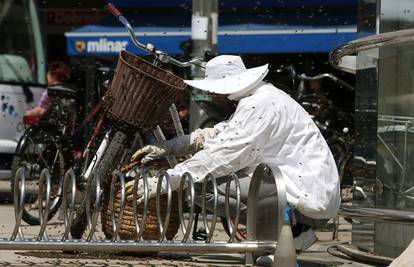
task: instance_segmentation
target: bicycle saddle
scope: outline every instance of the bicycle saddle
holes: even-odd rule
[[[56,85],[47,88],[49,97],[66,98],[67,98],[71,99],[76,97],[76,90],[64,85]]]

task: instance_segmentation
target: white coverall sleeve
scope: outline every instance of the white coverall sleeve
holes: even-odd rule
[[[204,149],[198,152],[191,158],[175,166],[174,169],[169,170],[170,175],[180,178],[183,173],[187,172],[191,173],[196,181],[202,180],[210,173],[216,177],[225,176],[251,165],[257,161],[263,147],[265,145],[271,130],[272,116],[276,116],[270,111],[265,112],[266,107],[263,107],[241,100],[233,117],[230,121],[220,124],[221,131],[213,138],[206,140],[204,145]],[[178,188],[179,181],[174,181],[175,179],[171,179],[172,189]]]

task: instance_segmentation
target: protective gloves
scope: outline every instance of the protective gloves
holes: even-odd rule
[[[203,145],[206,139],[213,138],[216,134],[215,128],[206,128],[204,129],[198,129],[193,132],[189,135],[186,135],[174,138],[167,141],[161,146],[148,145],[136,151],[131,158],[131,161],[135,161],[140,159],[142,156],[141,163],[145,164],[156,159],[158,159],[167,155],[178,156],[183,156],[195,153],[203,149]]]
[[[149,162],[160,158],[166,155],[168,151],[163,148],[156,146],[152,145],[148,145],[138,150],[132,155],[131,160],[131,161],[135,161],[140,159],[141,158],[142,158],[140,163],[145,164]]]
[[[206,128],[202,129],[197,129],[193,132],[190,135],[190,146],[189,150],[190,154],[193,154],[203,149],[205,140],[215,137],[217,133],[215,129],[213,128]]]

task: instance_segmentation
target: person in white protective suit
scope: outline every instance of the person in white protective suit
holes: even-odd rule
[[[305,110],[287,94],[270,84],[263,81],[268,71],[268,65],[247,69],[239,56],[223,55],[211,59],[206,65],[205,79],[199,80],[185,80],[187,84],[203,91],[219,94],[225,94],[231,100],[239,101],[235,112],[229,120],[219,123],[212,128],[196,130],[189,135],[168,140],[164,147],[147,146],[137,151],[133,156],[132,160],[146,156],[140,161],[144,163],[166,155],[179,155],[194,154],[190,158],[168,170],[173,190],[178,188],[182,174],[189,172],[197,182],[201,182],[209,173],[217,178],[219,196],[218,211],[220,216],[225,216],[224,195],[226,181],[225,177],[232,173],[237,173],[240,179],[242,207],[241,221],[245,220],[248,189],[253,172],[260,163],[278,167],[281,171],[287,186],[287,195],[289,204],[294,207],[298,227],[293,228],[296,250],[304,250],[317,240],[312,230],[319,222],[336,216],[340,203],[340,193],[338,172],[332,154],[319,130]],[[157,178],[149,178],[151,195],[156,194]],[[133,181],[127,184],[127,194],[132,195]],[[207,196],[207,208],[212,207],[212,195],[210,203]],[[142,185],[138,190],[138,195],[143,196]],[[201,186],[196,186],[196,190],[200,191]],[[229,204],[236,204],[234,199]],[[231,190],[233,197],[235,191]]]

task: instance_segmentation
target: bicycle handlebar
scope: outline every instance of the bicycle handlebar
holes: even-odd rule
[[[187,67],[191,65],[195,65],[199,67],[204,68],[205,67],[200,65],[202,60],[198,58],[195,58],[189,61],[180,61],[170,56],[166,53],[162,51],[155,49],[154,45],[149,43],[145,45],[139,42],[136,37],[135,33],[131,25],[128,21],[116,7],[111,3],[107,3],[106,9],[120,21],[127,29],[131,39],[133,43],[136,47],[149,53],[153,55],[163,63],[170,63],[179,67]]]
[[[339,78],[338,77],[336,82],[344,87],[349,90],[353,91],[355,88],[341,79]]]
[[[312,81],[321,80],[325,78],[329,78],[330,79],[341,86],[342,86],[349,90],[353,91],[354,89],[355,88],[341,79],[329,73],[325,73],[314,76],[308,76],[305,74],[296,74],[295,70],[293,66],[287,66],[280,69],[278,69],[277,72],[282,72],[283,70],[287,70],[291,76],[292,78],[296,78],[300,80],[307,81]]]
[[[341,79],[329,73],[325,73],[314,76],[308,76],[304,74],[298,75],[297,74],[297,78],[304,80],[311,81],[320,80],[325,78],[329,78],[330,79],[341,86],[342,86],[349,90],[354,90],[354,87],[347,83]]]
[[[118,17],[123,16],[122,14],[113,4],[109,3],[108,4],[106,7],[111,14],[118,18]]]

